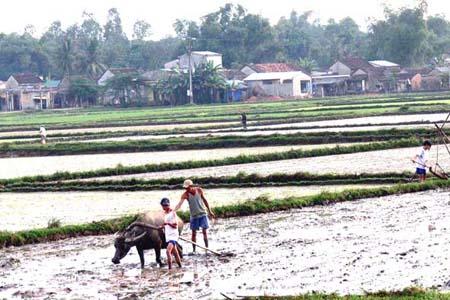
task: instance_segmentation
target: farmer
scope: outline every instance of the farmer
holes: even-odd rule
[[[185,190],[181,197],[181,199],[174,209],[176,211],[180,208],[185,200],[187,200],[189,205],[190,213],[190,229],[192,230],[192,234],[191,238],[192,242],[196,243],[196,234],[198,229],[202,228],[203,237],[205,246],[207,249],[208,247],[207,229],[209,228],[209,224],[208,215],[213,218],[215,217],[204,195],[203,190],[199,187],[195,187],[191,180],[188,179],[183,182],[183,187]],[[196,247],[193,243],[193,252],[196,252]]]
[[[47,134],[46,130],[44,126],[40,126],[39,132],[41,141],[41,144],[46,144],[46,140]]]
[[[241,122],[244,130],[248,129],[247,128],[247,116],[245,112],[244,111],[241,115]]]
[[[426,179],[426,169],[428,166],[428,156],[432,145],[430,141],[426,139],[423,143],[423,147],[421,147],[418,153],[412,158],[412,162],[413,162],[417,165],[416,169],[416,173],[419,177],[419,182],[424,182]]]
[[[172,267],[172,255],[174,255],[177,263],[181,269],[181,259],[177,248],[178,238],[179,240],[178,222],[176,212],[170,208],[170,200],[167,198],[163,198],[160,203],[164,212],[164,224],[160,229],[164,229],[165,239],[167,243],[167,256],[168,268],[171,269]]]

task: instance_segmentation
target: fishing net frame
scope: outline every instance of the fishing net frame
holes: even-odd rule
[[[439,163],[439,144],[443,144],[448,154],[450,155],[450,150],[448,144],[449,142],[450,144],[450,140],[449,138],[444,131],[444,128],[448,121],[450,117],[450,112],[441,126],[436,123],[433,124],[435,125],[438,135],[439,142],[436,146],[436,161],[435,165],[429,168],[430,173],[431,173],[435,176],[442,179],[449,179],[449,176],[442,167]]]

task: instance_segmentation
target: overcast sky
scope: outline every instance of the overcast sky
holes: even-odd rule
[[[388,3],[391,7],[396,8],[415,5],[416,0],[284,0],[269,1],[259,0],[224,1],[220,0],[161,0],[59,0],[13,0],[2,3],[2,15],[0,19],[0,31],[5,33],[16,32],[22,33],[25,26],[29,24],[35,26],[38,35],[46,30],[50,23],[56,20],[60,20],[64,27],[80,21],[83,11],[92,12],[102,24],[105,22],[108,9],[114,7],[119,10],[123,23],[124,29],[130,37],[131,35],[133,23],[140,18],[152,24],[152,39],[158,39],[165,36],[174,34],[172,25],[177,18],[183,18],[193,20],[197,20],[202,16],[215,10],[226,3],[240,3],[251,13],[257,13],[269,18],[272,24],[276,23],[281,16],[288,16],[292,10],[302,12],[310,10],[314,12],[313,18],[319,18],[323,23],[330,18],[339,20],[347,16],[352,17],[365,31],[369,18],[381,18],[383,14],[383,3]],[[443,14],[450,19],[450,0],[429,0],[429,14]]]

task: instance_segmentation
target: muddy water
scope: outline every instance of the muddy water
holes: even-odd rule
[[[170,190],[168,191],[128,192],[64,192],[42,193],[6,193],[0,194],[0,230],[16,231],[20,230],[46,227],[49,220],[53,218],[60,220],[62,224],[77,224],[106,219],[137,213],[148,210],[160,210],[159,200],[168,196],[175,204],[180,198],[182,190]],[[316,194],[325,191],[337,192],[347,189],[376,187],[372,185],[343,185],[341,186],[310,186],[300,187],[296,186],[261,188],[237,188],[205,189],[205,195],[212,206],[224,205],[237,203],[247,200],[252,200],[265,194],[269,199],[280,199],[295,196],[303,196]]]
[[[415,147],[411,148],[405,148],[347,154],[296,159],[266,162],[215,167],[160,172],[140,174],[88,179],[86,180],[118,180],[134,178],[141,178],[150,179],[174,177],[215,176],[231,176],[241,172],[252,174],[268,175],[276,173],[291,174],[299,172],[306,172],[318,174],[336,173],[337,174],[350,174],[373,173],[392,172],[415,171],[415,165],[411,162],[411,158],[419,151],[420,147]],[[445,170],[450,171],[450,157],[442,145],[439,148],[439,163]],[[433,146],[430,156],[430,162],[436,162],[436,146]]]
[[[151,250],[146,253],[146,265],[144,271],[140,270],[138,257],[134,249],[122,261],[121,265],[114,266],[110,261],[113,255],[112,236],[80,238],[51,243],[0,250],[0,298],[10,299],[15,295],[19,297],[47,299],[222,299],[220,292],[232,297],[251,295],[289,295],[316,291],[343,294],[371,291],[400,289],[411,286],[435,287],[444,291],[450,289],[449,255],[450,251],[450,192],[442,191],[394,196],[284,212],[221,220],[214,224],[210,233],[211,248],[237,254],[234,258],[219,258],[202,254],[194,256],[185,256],[183,268],[170,271],[158,268],[154,263],[154,255]],[[182,242],[185,250],[190,251],[190,246]]]
[[[13,178],[26,176],[43,175],[49,175],[58,172],[76,172],[115,167],[120,164],[124,166],[132,166],[148,164],[156,164],[170,162],[178,162],[194,160],[219,159],[241,155],[248,155],[281,152],[298,149],[302,149],[307,150],[311,149],[336,147],[336,144],[322,144],[318,145],[306,145],[294,146],[296,145],[263,147],[239,148],[173,151],[126,153],[100,154],[72,155],[60,156],[32,157],[6,158],[0,158],[0,179]],[[339,144],[344,146],[349,144]]]

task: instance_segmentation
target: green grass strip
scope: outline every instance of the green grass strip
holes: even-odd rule
[[[325,192],[312,196],[298,197],[292,197],[276,200],[268,200],[265,196],[252,201],[247,201],[236,204],[214,207],[213,210],[217,217],[224,218],[246,216],[277,211],[280,211],[317,205],[327,205],[335,203],[400,194],[411,193],[450,187],[450,180],[431,180],[421,184],[415,183],[397,185],[390,187],[363,189],[353,189],[335,193]],[[111,220],[107,220],[80,225],[71,225],[48,229],[47,228],[21,231],[15,232],[0,232],[0,247],[17,246],[34,243],[52,241],[71,237],[93,235],[98,235],[112,233],[125,227],[136,219],[135,215]],[[179,212],[180,218],[187,222],[189,219],[189,212]]]
[[[188,161],[184,162],[152,164],[137,166],[118,166],[114,168],[108,168],[91,171],[79,172],[58,172],[52,175],[41,175],[8,180],[1,180],[0,183],[5,184],[22,181],[23,182],[40,182],[91,178],[145,173],[198,168],[224,166],[231,165],[275,161],[333,155],[383,150],[410,147],[420,145],[421,140],[414,138],[404,139],[366,144],[361,144],[349,146],[338,146],[331,148],[323,148],[307,150],[292,150],[284,152],[260,154],[258,155],[243,155],[221,159],[211,160]]]
[[[246,297],[245,300],[450,300],[450,294],[445,292],[441,293],[435,290],[429,290],[417,287],[412,287],[397,291],[382,291],[374,293],[367,293],[363,295],[348,295],[342,296],[335,294],[323,294],[317,293],[295,296],[288,296],[272,297],[268,296],[254,297]]]
[[[255,174],[246,175],[245,173],[240,173],[235,176],[213,177],[197,177],[191,178],[195,183],[207,188],[231,188],[254,187],[294,186],[325,185],[376,184],[393,184],[405,182],[413,175],[409,172],[397,173],[361,174],[313,174],[300,172],[293,174],[273,174],[266,176]],[[43,182],[18,182],[6,184],[0,192],[58,192],[81,191],[138,191],[169,190],[182,189],[182,183],[185,178],[170,178],[166,179],[157,179],[151,180],[135,179],[96,181]]]

